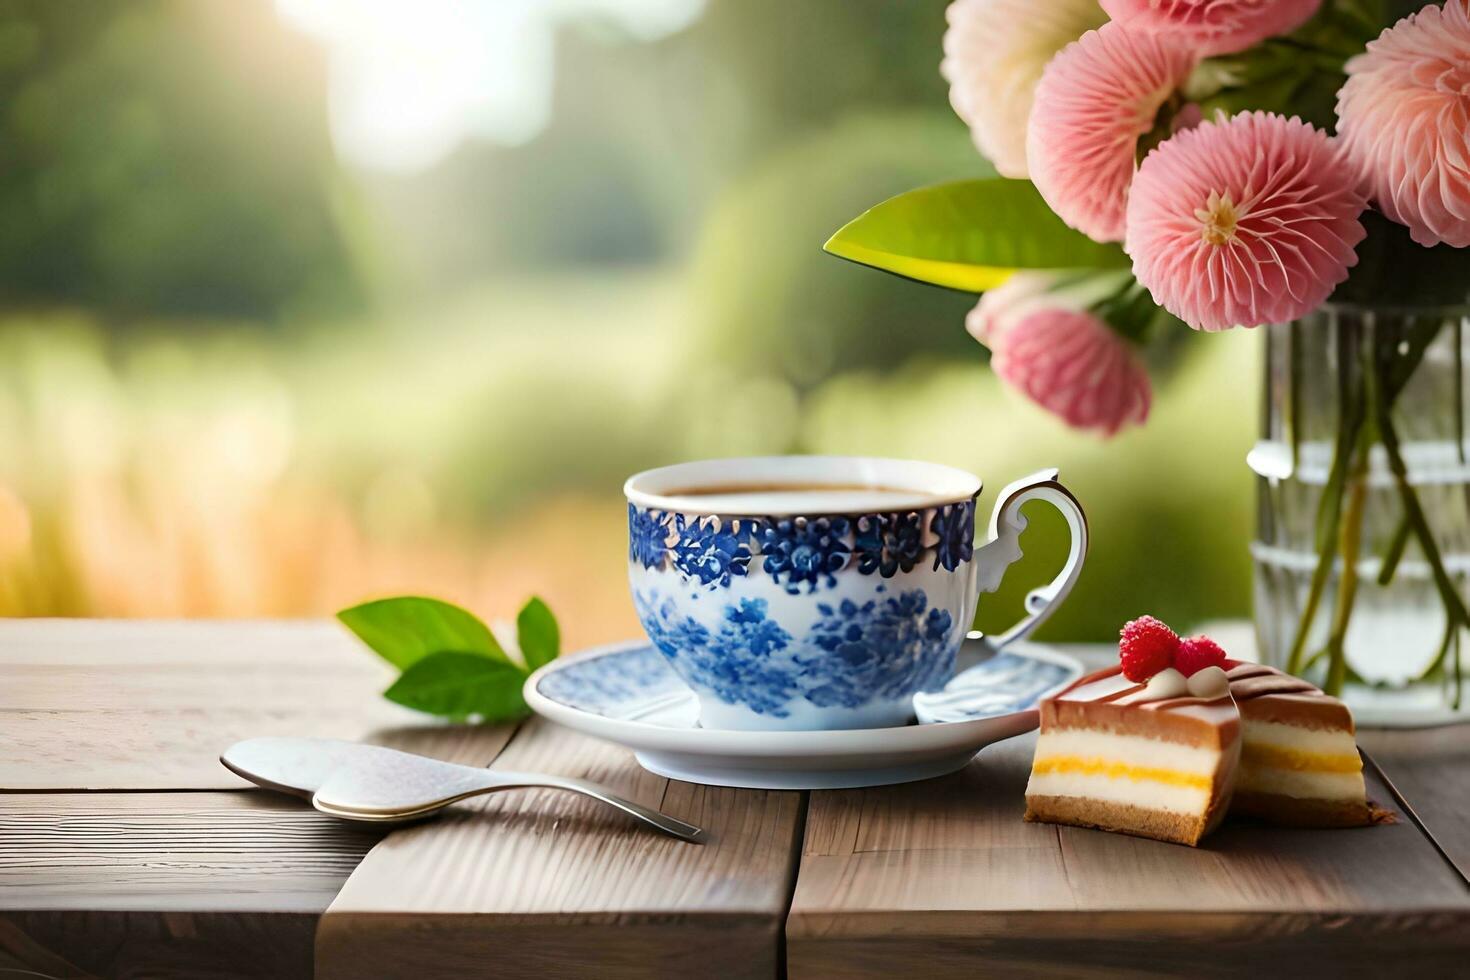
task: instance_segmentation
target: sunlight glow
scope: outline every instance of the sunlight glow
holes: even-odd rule
[[[523,144],[542,130],[550,119],[554,71],[554,38],[559,25],[584,19],[602,20],[640,41],[656,40],[690,25],[703,10],[704,0],[415,0],[275,0],[285,22],[325,43],[330,56],[329,105],[333,142],[341,159],[363,168],[403,173],[421,172],[441,160],[471,137],[509,145]]]

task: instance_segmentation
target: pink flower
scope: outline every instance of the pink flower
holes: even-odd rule
[[[1131,345],[1073,295],[1051,291],[1057,279],[1048,273],[1018,273],[1003,285],[984,294],[966,321],[971,333],[992,349],[991,366],[1002,381],[1075,428],[1095,431],[1110,437],[1127,424],[1141,424],[1146,420],[1151,402],[1151,388],[1147,372]]]
[[[1039,304],[1046,304],[1048,292],[1058,282],[1056,274],[1041,272],[1015,272],[1002,285],[984,292],[979,301],[966,317],[966,329],[977,341],[994,350],[1001,341],[1005,331]]]
[[[1320,7],[1322,0],[1101,0],[1102,6],[1113,20],[1130,28],[1168,36],[1170,40],[1188,45],[1202,56],[1238,52],[1268,37],[1288,33],[1307,21]]]
[[[1117,241],[1123,238],[1126,197],[1134,173],[1138,139],[1153,129],[1160,109],[1190,73],[1196,60],[1185,47],[1110,23],[1067,46],[1047,67],[1036,90],[1028,137],[1028,164],[1033,182],[1053,210],[1069,225],[1099,241]]]
[[[1133,260],[1134,274],[1159,304],[1197,329],[1210,331],[1296,319],[1323,303],[1356,262],[1354,248],[1366,234],[1358,219],[1366,203],[1362,185],[1345,156],[1324,133],[1297,119],[1256,112],[1206,123],[1171,137],[1146,157],[1133,184],[1128,210],[1125,247]]]
[[[955,0],[946,11],[949,26],[944,36],[941,74],[950,84],[950,100],[957,114],[968,124],[976,146],[1002,176],[1026,178],[1026,130],[1035,88],[1047,63],[1060,49],[1089,30],[1100,26],[1108,19],[1095,0],[1048,0],[1040,5],[1032,0]]]
[[[1345,66],[1350,77],[1338,96],[1339,136],[1344,150],[1368,180],[1380,208],[1391,219],[1409,227],[1414,241],[1426,246],[1446,243],[1456,247],[1470,247],[1470,1],[1450,0],[1443,8],[1431,5],[1395,24]]]

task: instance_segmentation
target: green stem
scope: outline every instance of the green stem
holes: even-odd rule
[[[1391,473],[1404,506],[1405,515],[1431,569],[1433,580],[1449,615],[1459,626],[1470,626],[1470,613],[1446,569],[1437,543],[1425,515],[1416,490],[1410,482],[1388,406],[1380,400],[1378,407],[1378,428]]]
[[[1309,673],[1328,653],[1327,647],[1323,647],[1306,660],[1302,667],[1302,673]]]
[[[1331,466],[1318,505],[1316,524],[1318,560],[1311,577],[1307,598],[1300,617],[1291,650],[1287,659],[1287,672],[1299,675],[1302,671],[1307,641],[1336,557],[1343,495],[1351,461],[1364,421],[1365,409],[1360,387],[1352,383],[1352,367],[1356,358],[1344,355],[1355,333],[1348,327],[1338,324],[1338,432]]]
[[[1360,439],[1352,474],[1346,511],[1339,527],[1338,549],[1342,564],[1333,609],[1332,623],[1327,645],[1328,671],[1323,691],[1334,696],[1341,692],[1346,668],[1345,637],[1355,604],[1358,581],[1357,568],[1367,492],[1368,440]]]
[[[1384,555],[1377,581],[1378,586],[1385,587],[1391,584],[1403,555],[1410,535],[1410,526],[1406,515],[1401,515]]]
[[[1435,657],[1415,680],[1424,681],[1434,677],[1441,671],[1449,650],[1458,635],[1458,631],[1452,619],[1447,618],[1446,626],[1441,644]]]
[[[1453,379],[1454,413],[1454,428],[1459,459],[1462,465],[1467,463],[1465,439],[1464,409],[1463,362],[1463,322],[1462,318],[1456,317],[1453,321],[1454,368]]]
[[[1294,327],[1289,329],[1288,338],[1288,372],[1289,376],[1288,407],[1288,425],[1291,450],[1292,472],[1296,475],[1300,464],[1301,423],[1302,417],[1303,355],[1303,341],[1300,329]]]
[[[1338,530],[1339,552],[1342,564],[1327,647],[1328,667],[1323,690],[1330,695],[1341,694],[1347,670],[1345,647],[1346,634],[1355,605],[1359,579],[1357,569],[1367,495],[1367,478],[1371,448],[1376,438],[1371,420],[1379,397],[1375,368],[1376,329],[1370,322],[1366,338],[1359,337],[1362,374],[1363,412],[1371,421],[1362,427],[1356,446],[1349,483],[1347,508]]]
[[[1449,700],[1449,706],[1456,711],[1460,710],[1460,692],[1464,690],[1464,678],[1460,673],[1460,630],[1456,629],[1455,634],[1455,692]]]

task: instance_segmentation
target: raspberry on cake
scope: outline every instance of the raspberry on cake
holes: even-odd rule
[[[1188,679],[1172,667],[1164,667],[1142,684],[1129,679],[1119,665],[1084,677],[1040,705],[1041,728],[1027,792],[1026,820],[1094,827],[1194,846],[1219,823],[1227,809],[1240,750],[1240,722],[1224,672],[1218,667],[1205,668]]]
[[[1206,667],[1214,666],[1223,668],[1226,662],[1225,652],[1215,641],[1206,636],[1196,636],[1182,640],[1175,653],[1174,666],[1187,677]]]
[[[1181,642],[1177,634],[1164,623],[1152,616],[1145,615],[1125,624],[1120,631],[1120,664],[1123,675],[1131,680],[1142,683],[1166,668],[1174,665],[1174,659]]]
[[[1290,826],[1329,827],[1362,826],[1382,821],[1385,815],[1366,800],[1361,758],[1356,747],[1354,722],[1346,705],[1306,682],[1265,665],[1228,662],[1228,681],[1242,720],[1243,748],[1231,812]]]

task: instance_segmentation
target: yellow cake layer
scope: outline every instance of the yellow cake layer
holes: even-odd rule
[[[1033,772],[1040,775],[1053,774],[1064,774],[1102,776],[1106,778],[1156,782],[1166,785],[1209,790],[1213,781],[1211,776],[1158,767],[1135,765],[1098,758],[1074,756],[1053,756],[1036,759],[1033,764]]]
[[[1247,765],[1309,772],[1355,773],[1361,771],[1362,763],[1359,754],[1333,754],[1303,751],[1247,741],[1242,747],[1242,762]]]

